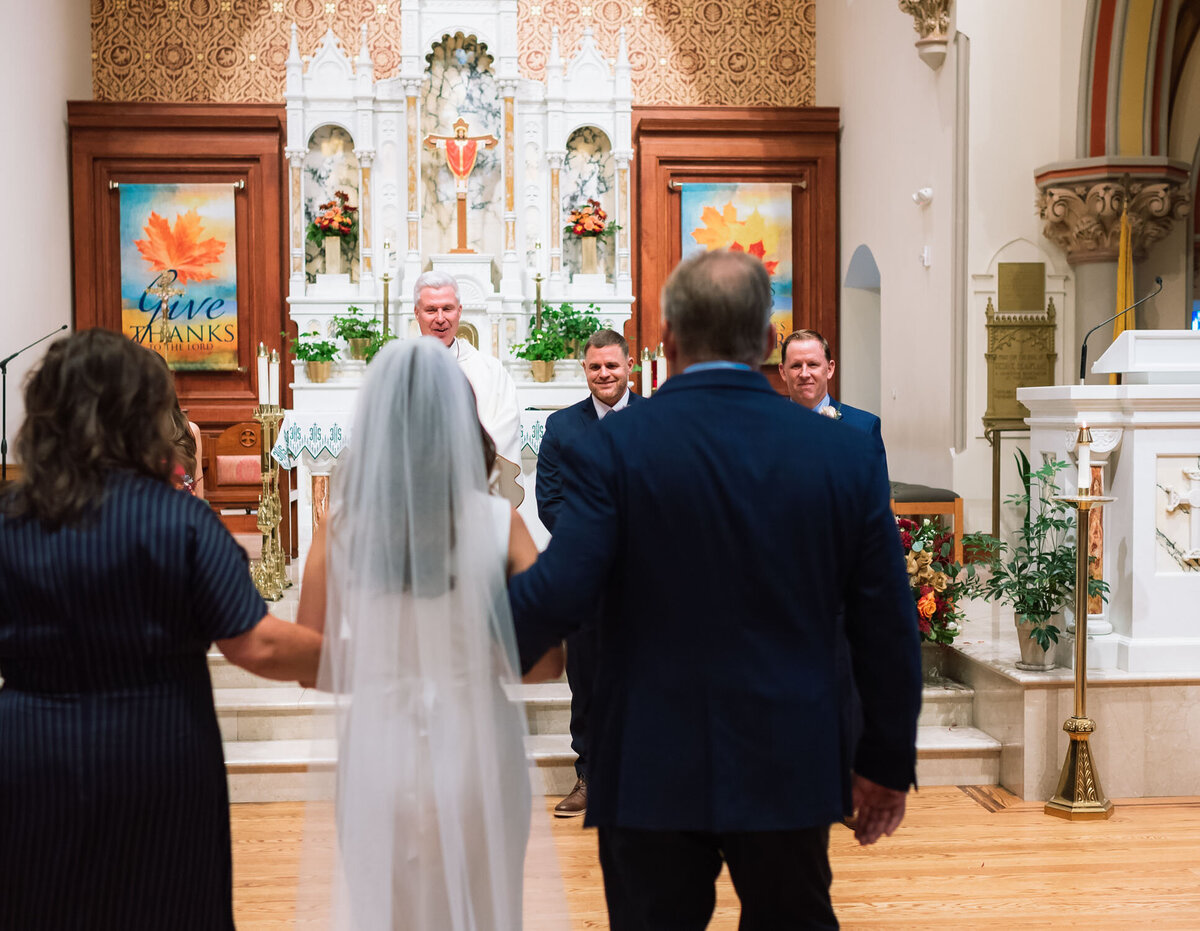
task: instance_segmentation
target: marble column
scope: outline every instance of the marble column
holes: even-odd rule
[[[618,215],[615,221],[621,226],[616,235],[616,294],[624,296],[632,295],[632,284],[630,262],[630,236],[631,198],[629,174],[629,167],[633,151],[614,152],[616,171],[616,202],[618,206]]]
[[[294,295],[303,295],[305,282],[304,264],[305,242],[304,204],[302,190],[302,166],[306,151],[302,149],[287,149],[285,153],[289,168],[289,205],[290,217],[289,228],[290,284],[289,292]]]
[[[1089,495],[1105,495],[1104,471],[1119,447],[1123,436],[1123,428],[1102,428],[1093,426],[1089,429],[1093,437],[1090,450],[1091,468]],[[1095,579],[1105,579],[1104,564],[1105,534],[1104,525],[1104,506],[1098,506],[1088,510],[1089,521],[1086,531],[1088,535],[1089,577]],[[1087,631],[1089,638],[1113,633],[1113,626],[1109,619],[1107,602],[1099,595],[1089,596],[1088,603]],[[1078,434],[1076,430],[1068,431],[1067,448],[1071,452],[1075,451]],[[1068,632],[1074,632],[1074,623],[1068,625]]]
[[[560,178],[566,155],[565,151],[548,152],[546,157],[550,168],[550,208],[548,212],[550,221],[550,294],[555,295],[559,294],[563,277],[562,272],[562,229],[563,221],[560,188]]]
[[[363,289],[372,292],[374,287],[373,248],[371,240],[371,227],[373,220],[371,173],[375,151],[366,149],[356,149],[355,154],[359,161],[360,173],[358,216],[359,225],[358,248],[360,267],[360,283]]]
[[[404,82],[406,126],[407,200],[406,212],[407,226],[407,244],[402,287],[405,294],[420,273],[420,217],[418,193],[418,184],[420,164],[419,121],[418,95],[420,91],[420,81],[409,80]]]
[[[1043,234],[1062,248],[1076,272],[1076,316],[1073,332],[1064,332],[1077,363],[1078,345],[1087,331],[1116,312],[1116,284],[1121,214],[1126,210],[1130,223],[1134,263],[1144,258],[1150,246],[1167,236],[1176,220],[1187,215],[1190,205],[1189,164],[1177,160],[1146,158],[1095,158],[1047,165],[1034,172],[1039,192],[1039,215],[1045,222]],[[1093,360],[1100,356],[1106,343],[1098,342],[1094,350],[1089,343],[1089,357]],[[1088,383],[1106,384],[1107,380],[1088,373]]]
[[[500,289],[501,293],[519,298],[522,293],[522,274],[517,252],[517,215],[515,209],[515,186],[516,180],[515,157],[515,98],[517,87],[517,80],[504,79],[498,82],[498,88],[502,97],[503,113],[503,146],[502,167],[504,187],[504,249],[502,261]]]

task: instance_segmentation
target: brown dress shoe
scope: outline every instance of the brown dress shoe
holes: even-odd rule
[[[573,789],[553,810],[555,817],[573,817],[585,815],[587,807],[587,782],[585,777],[580,776]]]

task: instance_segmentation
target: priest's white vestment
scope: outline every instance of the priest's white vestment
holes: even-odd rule
[[[496,445],[497,455],[509,464],[498,463],[501,475],[501,491],[516,505],[524,495],[520,472],[520,410],[515,384],[501,362],[494,357],[480,352],[466,340],[456,339],[455,349],[459,364],[474,390],[479,418]]]

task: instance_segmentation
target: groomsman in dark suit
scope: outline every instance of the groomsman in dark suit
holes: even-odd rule
[[[867,433],[886,470],[886,454],[881,435],[881,422],[879,417],[871,413],[834,400],[829,393],[828,386],[836,367],[828,341],[815,330],[803,329],[791,333],[782,343],[779,370],[792,401]]]
[[[562,451],[583,432],[610,414],[642,401],[642,397],[629,390],[629,377],[634,363],[626,339],[612,329],[600,329],[586,342],[583,366],[590,394],[588,398],[548,416],[538,455],[536,489],[539,519],[553,535],[559,509],[563,500]],[[575,788],[553,809],[556,817],[572,817],[585,814],[587,807],[589,716],[595,679],[596,631],[590,622],[568,637],[566,671],[571,693],[571,722],[572,748],[577,755]]]
[[[722,860],[727,864],[742,904],[741,929],[837,928],[829,894],[828,827],[844,815],[845,793],[852,786],[859,843],[871,844],[900,825],[914,775],[921,678],[917,620],[881,462],[866,435],[805,411],[776,393],[758,369],[773,344],[770,280],[762,263],[747,254],[713,250],[681,262],[664,287],[662,340],[672,375],[651,400],[585,431],[563,453],[564,499],[550,544],[532,568],[509,582],[522,665],[530,665],[603,602],[590,736],[588,825],[596,826],[612,929],[703,929],[711,917]],[[867,721],[849,777],[842,756],[840,677],[835,666],[841,614]]]

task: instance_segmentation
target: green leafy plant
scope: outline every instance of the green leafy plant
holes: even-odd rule
[[[535,329],[531,331],[529,338],[514,349],[514,354],[519,358],[529,361],[556,361],[567,357],[566,347],[560,333],[544,326],[541,330]]]
[[[291,339],[289,350],[294,358],[302,361],[325,362],[332,362],[336,358],[339,348],[336,343],[329,340],[321,340],[318,332],[312,331]],[[287,338],[286,331],[280,334]]]
[[[391,334],[384,336],[378,332],[373,332],[370,336],[370,340],[365,355],[365,361],[369,364],[382,348],[388,343],[397,339],[397,335]]]
[[[555,332],[562,338],[566,354],[562,357],[582,358],[583,348],[591,335],[601,328],[599,317],[600,308],[590,303],[586,312],[578,310],[571,303],[562,303],[556,308],[547,306],[542,313],[542,323],[543,329]]]
[[[381,324],[377,318],[363,316],[361,309],[356,306],[352,305],[348,307],[345,315],[334,315],[333,320],[336,335],[344,340],[365,338],[369,339],[375,336]]]
[[[1057,481],[1058,474],[1069,465],[1063,461],[1050,461],[1034,472],[1026,455],[1017,449],[1016,459],[1024,490],[1005,499],[1007,504],[1024,508],[1024,517],[1010,544],[988,534],[975,533],[964,536],[964,546],[975,553],[975,561],[967,566],[967,594],[1010,605],[1019,619],[1024,619],[1033,625],[1030,635],[1045,650],[1057,642],[1060,631],[1050,620],[1074,598],[1077,555],[1075,541],[1068,538],[1075,527],[1075,510],[1071,505],[1055,498],[1060,493]],[[1088,579],[1088,594],[1106,596],[1109,588],[1103,580]],[[978,568],[989,570],[987,578],[979,577]]]

